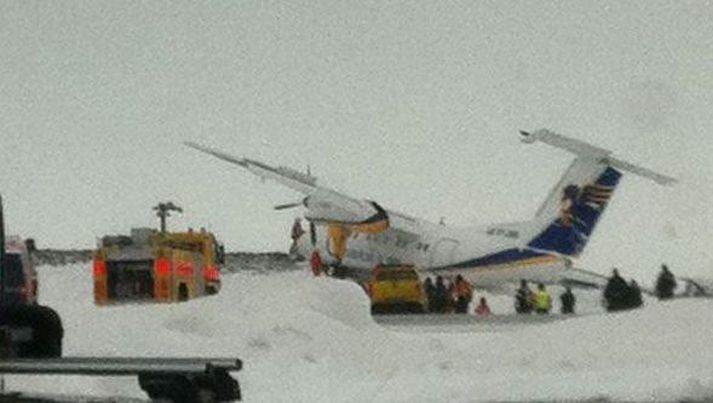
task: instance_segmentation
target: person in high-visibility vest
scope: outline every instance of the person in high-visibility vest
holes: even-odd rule
[[[534,294],[534,305],[535,311],[539,314],[548,314],[551,309],[552,305],[552,301],[551,296],[545,287],[543,283],[538,284],[538,290]]]
[[[528,286],[527,281],[523,279],[521,282],[520,288],[517,290],[515,298],[515,309],[518,314],[528,314],[532,312],[533,308],[533,295],[534,295]]]

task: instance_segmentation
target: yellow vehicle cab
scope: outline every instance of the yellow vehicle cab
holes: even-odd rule
[[[372,314],[378,314],[390,312],[399,313],[424,313],[427,305],[427,299],[418,275],[412,266],[408,265],[397,265],[391,266],[385,265],[381,265],[373,268],[371,278],[367,283],[367,291],[371,300],[371,310]]]
[[[117,302],[173,302],[182,301],[206,295],[216,294],[220,288],[220,265],[224,260],[224,253],[222,245],[218,244],[213,234],[204,230],[172,233],[162,232],[147,228],[140,228],[131,230],[131,236],[106,236],[102,238],[101,244],[94,254],[94,295],[96,304],[101,305]]]

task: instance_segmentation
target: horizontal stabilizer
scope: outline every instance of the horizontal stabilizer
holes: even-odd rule
[[[610,155],[611,151],[594,146],[582,141],[557,134],[546,129],[540,129],[533,132],[519,131],[522,136],[521,142],[531,144],[537,142],[542,142],[557,148],[560,148],[581,156],[602,157]]]
[[[620,170],[636,174],[643,177],[654,180],[657,183],[661,185],[673,185],[679,181],[675,178],[660,174],[649,169],[632,164],[625,161],[610,157],[606,157],[602,162]]]
[[[593,159],[602,164],[624,171],[636,174],[643,177],[650,179],[662,185],[671,185],[677,182],[676,179],[653,171],[649,169],[612,157],[611,156],[611,151],[591,145],[583,141],[571,138],[558,134],[546,129],[540,129],[533,132],[519,131],[522,136],[521,141],[529,144],[537,142],[542,142],[551,146],[569,151],[581,157]]]

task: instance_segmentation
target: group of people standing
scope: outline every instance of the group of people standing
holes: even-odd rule
[[[643,305],[642,292],[638,284],[635,280],[631,280],[628,284],[620,275],[618,269],[615,268],[604,290],[604,298],[605,306],[608,311],[616,311],[636,308]],[[662,264],[662,268],[655,285],[654,294],[658,299],[663,300],[673,298],[675,289],[677,285],[675,278],[666,265]]]
[[[473,287],[471,283],[458,274],[453,282],[441,276],[436,276],[435,284],[430,277],[426,278],[423,286],[428,302],[428,311],[432,313],[446,313],[453,312],[463,314],[468,312],[470,303],[473,297]],[[479,305],[475,308],[475,313],[485,317],[490,314],[490,309],[485,298],[481,298]]]
[[[535,292],[530,289],[526,280],[521,280],[520,286],[515,295],[515,311],[519,314],[529,314],[533,312],[540,314],[549,314],[552,308],[552,296],[547,290],[544,284],[539,283]],[[560,295],[561,311],[564,314],[573,314],[575,309],[576,298],[569,287],[566,287],[565,291]]]
[[[628,284],[620,275],[618,269],[614,268],[612,275],[608,281],[603,294],[605,307],[609,312],[636,308],[641,306],[643,302],[641,290],[636,281],[632,279]]]
[[[458,274],[453,282],[441,276],[436,276],[435,284],[430,277],[425,280],[423,285],[428,301],[428,311],[432,313],[445,313],[452,312],[464,314],[468,312],[470,303],[473,297],[473,285]],[[603,292],[604,304],[608,312],[636,308],[643,305],[642,291],[635,279],[627,283],[619,274],[619,270],[614,268]],[[539,283],[535,291],[531,290],[526,280],[521,280],[520,285],[515,295],[515,310],[517,314],[549,314],[552,309],[552,297],[544,284]],[[664,263],[655,285],[655,295],[661,300],[672,298],[677,284],[674,276]],[[566,287],[564,292],[559,297],[562,314],[575,314],[576,298],[570,287]],[[479,316],[488,316],[492,312],[483,296],[474,311]]]
[[[431,278],[426,278],[423,285],[428,301],[428,311],[432,313],[447,313],[452,312],[464,314],[469,312],[469,306],[473,296],[473,285],[458,274],[453,282],[441,276],[436,276],[435,284]],[[518,314],[529,314],[533,312],[540,314],[549,314],[552,308],[552,298],[543,283],[538,284],[536,292],[530,289],[526,280],[521,280],[521,285],[515,296],[515,309]],[[569,287],[560,295],[561,309],[563,314],[573,314],[575,310],[576,298]],[[473,312],[480,316],[487,316],[492,313],[485,297],[481,297]]]

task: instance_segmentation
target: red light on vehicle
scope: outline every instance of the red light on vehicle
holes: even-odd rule
[[[220,279],[220,273],[218,269],[214,266],[210,265],[212,266],[206,266],[204,269],[204,279],[210,281],[219,281]]]
[[[161,258],[156,260],[155,265],[155,270],[157,275],[166,276],[170,274],[171,270],[171,264],[169,260],[164,258]]]
[[[94,263],[93,269],[93,273],[95,277],[103,276],[107,274],[106,262],[103,260],[95,260]]]
[[[373,295],[373,284],[369,283],[367,289],[367,290],[369,297],[372,297]]]

